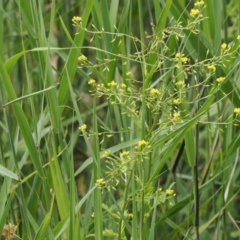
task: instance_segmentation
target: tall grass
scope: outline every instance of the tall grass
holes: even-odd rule
[[[0,230],[3,239],[96,239],[239,239],[238,214],[239,188],[237,184],[240,169],[238,165],[240,100],[238,87],[240,38],[238,22],[240,5],[235,1],[174,1],[170,0],[136,1],[54,1],[48,2],[30,0],[27,5],[25,1],[1,1],[0,6],[0,64],[1,88],[0,101],[1,105],[0,120],[0,172],[1,176],[0,201]]]

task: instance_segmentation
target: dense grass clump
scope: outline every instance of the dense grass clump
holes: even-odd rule
[[[47,2],[30,0],[28,4],[23,1],[3,1],[0,5],[1,17],[0,38],[0,105],[0,177],[1,181],[0,196],[0,226],[1,238],[5,240],[16,239],[144,239],[238,239],[240,235],[238,207],[239,189],[237,182],[240,169],[238,165],[239,145],[240,96],[238,87],[240,34],[238,23],[240,4],[234,1],[197,0],[123,1],[51,1]]]

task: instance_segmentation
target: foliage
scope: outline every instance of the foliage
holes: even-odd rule
[[[30,0],[28,5],[21,1],[1,1],[0,55],[1,93],[0,101],[2,106],[0,122],[1,139],[0,158],[1,189],[0,208],[0,230],[3,239],[120,239],[231,239],[239,237],[237,206],[239,189],[235,183],[238,179],[239,127],[240,104],[238,81],[240,35],[234,22],[239,16],[236,10],[240,5],[232,2],[207,0],[203,1],[168,0],[152,1],[92,1],[56,1],[47,2]]]

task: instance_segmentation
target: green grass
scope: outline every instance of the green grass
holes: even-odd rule
[[[239,3],[235,1],[221,1],[205,0],[203,6],[193,6],[198,2],[181,0],[125,1],[53,1],[49,2],[29,0],[29,4],[21,1],[1,1],[0,6],[0,132],[0,230],[3,239],[27,239],[149,239],[239,239],[239,188],[237,183],[240,171],[238,164],[240,98],[238,86],[239,78]],[[194,16],[189,15],[194,7],[200,11]],[[80,16],[81,20],[72,21],[74,16]]]

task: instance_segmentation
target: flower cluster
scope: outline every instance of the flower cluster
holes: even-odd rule
[[[74,16],[72,19],[73,26],[78,27],[76,28],[80,29],[82,25],[82,18],[78,16]]]
[[[105,150],[107,151],[104,151],[103,157],[107,157],[111,155],[111,151],[109,150]]]
[[[79,129],[79,130],[83,132],[87,129],[87,125],[85,124],[84,124],[80,126]]]
[[[173,103],[177,105],[181,103],[181,102],[180,98],[177,98],[173,100]]]
[[[240,108],[235,108],[234,110],[234,114],[235,112],[237,116],[238,115],[240,114]]]
[[[175,121],[179,120],[181,115],[180,114],[179,112],[175,112],[174,114],[173,112],[173,120]]]
[[[228,45],[225,43],[224,42],[221,46],[222,50],[225,50],[226,49]]]
[[[190,16],[195,17],[198,15],[200,11],[197,9],[191,9],[190,12]]]
[[[88,82],[88,84],[94,86],[96,83],[97,82],[93,79],[90,79]]]
[[[86,62],[87,61],[87,57],[84,55],[82,55],[78,57],[78,60],[81,62]]]
[[[231,48],[228,44],[224,43],[221,45],[221,51],[224,53],[228,52]]]
[[[184,86],[184,82],[185,81],[181,80],[177,82],[176,81],[176,85],[180,87],[183,86]]]
[[[207,67],[210,71],[215,72],[216,70],[216,69],[215,65],[208,65]]]
[[[204,4],[204,1],[201,0],[201,1],[196,2],[194,5],[195,8],[191,9],[190,12],[190,16],[195,18],[195,17],[199,16],[202,17],[202,14],[200,14],[200,10],[197,8],[201,8]]]
[[[154,88],[150,90],[150,94],[154,96],[155,95],[160,95],[160,91],[157,89]]]
[[[158,188],[160,189],[157,189],[156,194],[158,197],[158,201],[161,203],[165,203],[167,199],[168,200],[172,198],[172,197],[176,196],[176,193],[171,188],[167,189],[164,192],[162,188]]]
[[[121,154],[122,157],[126,157],[129,156],[130,152],[128,151],[123,151]]]
[[[78,16],[74,16],[72,19],[72,22],[75,24],[79,24],[82,20],[82,18]]]
[[[181,53],[177,53],[175,56],[177,61],[179,61],[179,60],[184,64],[185,64],[190,60],[184,55],[186,54]]]
[[[225,77],[220,77],[215,80],[219,83],[220,83],[224,81],[225,79]]]
[[[138,143],[138,147],[142,147],[147,145],[147,142],[144,140],[140,140]]]
[[[109,87],[113,87],[117,86],[117,83],[114,81],[112,81],[109,83],[108,84]]]
[[[170,189],[167,189],[166,192],[167,195],[173,195],[174,194],[174,190]]]
[[[106,186],[106,180],[105,182],[103,178],[99,178],[101,179],[97,179],[96,182],[96,186],[97,186],[102,189],[103,188]]]
[[[17,226],[13,224],[9,223],[4,225],[2,230],[1,239],[12,240],[10,239],[15,239],[16,234],[15,233],[17,230],[18,226]]]
[[[132,77],[133,77],[132,71],[131,73],[130,71],[126,73],[127,76]]]
[[[123,83],[121,83],[120,87],[121,85],[121,89],[126,89],[127,87],[127,85]]]
[[[204,5],[204,1],[202,0],[197,2],[193,5],[196,7],[200,7]]]

